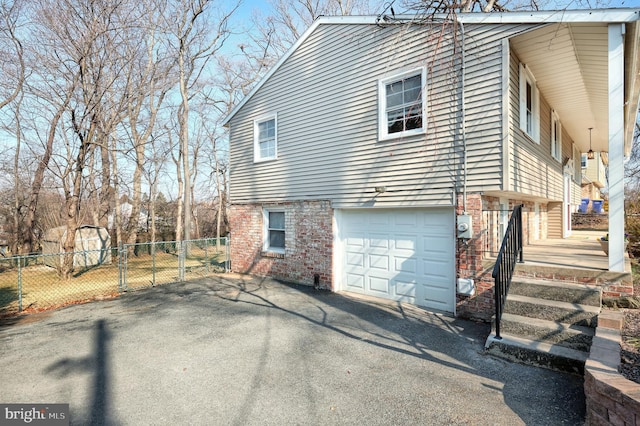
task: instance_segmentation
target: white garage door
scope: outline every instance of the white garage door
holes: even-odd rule
[[[342,290],[412,303],[422,306],[450,312],[454,311],[455,296],[454,237],[454,211],[450,208],[432,209],[389,209],[343,210],[337,215],[340,240],[340,251],[338,256],[342,259]]]

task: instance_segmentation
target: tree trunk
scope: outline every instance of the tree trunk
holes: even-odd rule
[[[183,184],[189,186],[183,191],[184,203],[184,237],[179,239],[189,240],[191,231],[191,191],[190,187],[191,181],[189,159],[189,145],[188,147],[189,137],[188,129],[189,121],[189,103],[187,89],[187,84],[184,67],[185,67],[183,56],[183,52],[180,52],[179,60],[180,72],[180,90],[182,102],[179,120],[180,132],[179,142],[180,146],[180,152],[182,159]]]
[[[71,92],[68,92],[64,102],[58,108],[50,122],[45,149],[34,175],[31,187],[30,199],[25,223],[25,227],[27,231],[25,246],[28,246],[30,251],[33,250],[34,242],[34,230],[36,226],[37,215],[36,215],[39,198],[40,193],[44,179],[44,173],[48,166],[52,154],[55,137],[56,129],[61,118],[70,100]]]

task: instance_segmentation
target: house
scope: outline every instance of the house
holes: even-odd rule
[[[582,153],[581,159],[582,179],[582,189],[581,193],[583,199],[596,200],[602,200],[603,198],[602,189],[606,187],[607,183],[606,170],[608,157],[606,152],[593,152],[593,158],[589,158],[588,153]]]
[[[624,231],[623,160],[630,150],[640,91],[638,54],[640,9],[458,14],[421,20],[414,16],[320,17],[224,120],[230,131],[230,194],[231,264],[234,271],[407,302],[464,316],[484,316],[492,307],[492,281],[481,279],[484,239],[503,234],[500,226],[490,227],[483,219],[483,211],[505,211],[523,203],[525,242],[571,235],[571,216],[581,201],[581,153],[591,149],[609,154],[610,271],[624,270]],[[472,284],[472,290],[459,288],[456,283]]]
[[[122,226],[126,226],[129,222],[133,211],[133,205],[126,200],[122,200],[120,204],[120,213],[121,211],[120,219],[122,222]],[[141,206],[138,219],[138,229],[143,230],[147,230],[150,219],[147,209]],[[113,211],[108,214],[107,225],[108,229],[114,229],[115,215]]]

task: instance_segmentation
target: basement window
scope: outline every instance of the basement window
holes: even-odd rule
[[[263,250],[266,252],[283,253],[285,252],[285,214],[284,210],[278,209],[265,209],[263,212],[264,234]]]

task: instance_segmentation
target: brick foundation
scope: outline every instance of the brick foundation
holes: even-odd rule
[[[332,289],[333,221],[333,210],[328,201],[301,201],[264,204],[233,204],[230,209],[231,247],[231,268],[234,272],[245,273],[261,276],[268,276],[285,281],[313,285],[315,275],[319,276],[319,284],[321,288]],[[263,252],[263,208],[280,208],[285,210],[285,254]]]

